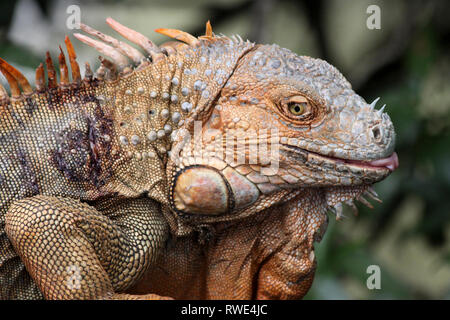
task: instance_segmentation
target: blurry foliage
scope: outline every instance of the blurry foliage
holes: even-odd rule
[[[355,218],[347,211],[348,219],[338,223],[331,221],[323,241],[316,245],[318,268],[315,281],[307,298],[342,299],[352,298],[385,299],[443,298],[450,299],[450,30],[450,3],[446,1],[360,1],[330,0],[302,1],[250,0],[216,1],[197,0],[189,2],[189,6],[205,18],[200,21],[189,21],[189,15],[179,26],[168,22],[165,26],[183,29],[184,24],[196,27],[184,31],[198,35],[204,33],[204,21],[210,19],[216,32],[228,34],[238,31],[243,36],[257,42],[274,42],[300,53],[320,57],[332,63],[347,76],[357,92],[370,101],[380,95],[394,123],[397,134],[397,150],[400,160],[400,168],[384,181],[375,186],[384,202],[373,210],[360,207],[360,216]],[[2,3],[0,13],[0,56],[19,65],[35,68],[38,64],[37,54],[16,44],[7,35],[16,2],[8,0],[8,4]],[[110,14],[110,7],[120,13],[119,22],[132,7],[150,11],[166,6],[173,9],[188,5],[182,1],[111,1],[80,1],[81,8],[91,5],[104,8],[104,16],[87,18],[97,23]],[[369,31],[365,28],[366,8],[370,3],[381,6],[382,30]],[[366,289],[367,267],[372,264],[380,265],[382,275],[382,290],[370,290]],[[51,9],[58,1],[39,0],[37,6],[45,17],[51,18]],[[169,14],[160,19],[172,19]]]

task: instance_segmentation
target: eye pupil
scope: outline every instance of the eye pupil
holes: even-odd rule
[[[298,103],[290,103],[289,106],[289,111],[294,115],[298,116],[303,114],[305,110],[305,103],[300,103],[296,102]]]

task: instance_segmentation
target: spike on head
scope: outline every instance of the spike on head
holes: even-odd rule
[[[380,99],[380,97],[377,97],[377,98],[373,100],[373,101],[369,106],[370,109],[373,110],[374,110],[377,103]]]
[[[107,70],[103,64],[101,64],[99,68],[96,71],[96,78],[99,80],[104,80],[105,76],[107,72]]]
[[[80,24],[81,29],[85,32],[93,36],[94,36],[117,49],[119,52],[131,59],[132,59],[135,64],[140,64],[146,57],[136,49],[129,45],[110,36],[104,34],[84,24]]]
[[[211,24],[209,20],[206,23],[205,37],[213,37],[213,33]]]
[[[47,50],[46,55],[46,62],[48,81],[48,86],[51,90],[52,89],[57,87],[57,80],[56,71],[52,60],[49,52]]]
[[[21,92],[17,81],[0,63],[0,71],[5,77],[8,82],[11,91],[11,95],[13,99],[17,99],[20,98],[21,94]]]
[[[101,42],[90,38],[84,35],[75,32],[74,37],[97,50],[98,52],[107,56],[111,58],[118,66],[119,70],[121,70],[128,66],[128,62],[127,58],[123,56],[120,52],[112,47]]]
[[[66,64],[65,57],[63,52],[61,46],[59,46],[60,51],[59,58],[60,79],[60,85],[64,87],[68,86],[69,84],[68,68]]]
[[[0,57],[0,67],[8,73],[20,86],[25,94],[28,95],[33,93],[33,89],[31,87],[28,81],[22,73],[21,73],[15,68],[9,64],[4,60]],[[8,81],[11,86],[11,83],[8,79]],[[18,95],[20,96],[20,89]]]
[[[175,55],[177,51],[176,50],[174,45],[172,45],[172,42],[167,42],[162,44],[161,43],[160,47],[162,51],[163,52],[168,56],[170,56]]]
[[[69,61],[71,66],[72,76],[72,80],[74,84],[79,85],[81,81],[81,77],[80,70],[79,66],[76,60],[76,54],[72,44],[68,36],[65,37],[65,42],[69,57]]]
[[[36,70],[36,88],[38,92],[41,92],[45,90],[45,73],[43,65],[43,63],[41,63]]]
[[[342,203],[337,203],[334,208],[335,208],[336,218],[336,220],[342,220],[344,217],[343,212],[343,208]]]
[[[4,104],[8,102],[9,100],[9,96],[5,88],[0,84],[0,104]]]
[[[362,195],[358,198],[358,202],[359,201],[363,204],[367,206],[368,208],[372,209],[374,208],[372,204],[363,197],[363,195]]]
[[[93,73],[89,63],[87,61],[85,64],[85,80],[87,81],[91,81],[93,76]]]
[[[182,49],[183,48],[188,46],[187,44],[177,41],[169,41],[160,45],[161,50],[167,54],[169,56],[176,54],[176,52]]]
[[[386,105],[385,103],[382,107],[382,108],[379,109],[377,113],[381,116],[383,113],[386,106]]]
[[[155,32],[165,35],[180,41],[184,42],[193,47],[196,47],[200,45],[200,41],[195,37],[186,32],[174,29],[158,28],[160,29],[155,29]]]
[[[113,80],[117,78],[118,72],[117,74],[117,69],[114,63],[106,59],[101,56],[99,56],[99,60],[101,61],[102,66],[108,70],[107,77],[108,80]]]
[[[351,200],[346,201],[346,203],[351,209],[354,215],[354,216],[358,216],[358,209],[354,203],[352,198]]]
[[[113,29],[120,34],[125,38],[141,47],[143,49],[148,53],[149,53],[153,61],[157,61],[163,59],[164,55],[158,47],[150,40],[142,34],[123,25],[113,19],[109,17],[106,19],[106,23]]]
[[[367,195],[370,198],[377,202],[382,203],[382,201],[375,192],[372,192],[368,190],[367,189],[366,193],[363,194]]]

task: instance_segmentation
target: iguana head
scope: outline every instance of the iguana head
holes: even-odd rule
[[[397,155],[394,151],[395,141],[394,127],[383,106],[380,110],[374,109],[378,99],[369,104],[353,91],[349,83],[338,70],[323,60],[298,55],[275,45],[257,45],[240,58],[234,70],[213,103],[209,106],[207,116],[200,120],[198,133],[201,139],[195,138],[177,154],[179,158],[173,185],[174,208],[183,213],[215,215],[214,222],[233,212],[236,216],[245,215],[250,211],[267,207],[300,192],[304,188],[319,188],[324,191],[326,204],[337,209],[337,216],[341,215],[342,209],[341,202],[346,201],[353,206],[352,199],[357,198],[367,203],[361,196],[367,192],[376,199],[376,194],[368,187],[389,175],[398,165]],[[199,152],[194,156],[195,142],[200,145]]]
[[[233,128],[222,128],[222,131],[244,129],[262,132],[267,128],[277,129],[280,142],[280,174],[292,175],[287,181],[290,186],[312,187],[341,185],[350,186],[365,184],[372,184],[384,178],[398,166],[397,159],[394,152],[395,136],[393,124],[384,109],[376,110],[377,98],[371,105],[353,91],[349,83],[338,70],[323,60],[298,55],[272,44],[257,47],[243,57],[222,91],[218,102],[221,110],[214,110],[215,114],[221,118],[223,123],[235,123]],[[246,136],[245,131],[236,136]]]

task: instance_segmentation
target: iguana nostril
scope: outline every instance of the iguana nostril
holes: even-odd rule
[[[381,132],[379,127],[377,126],[372,129],[372,134],[374,138],[375,141],[380,141],[381,139]]]

